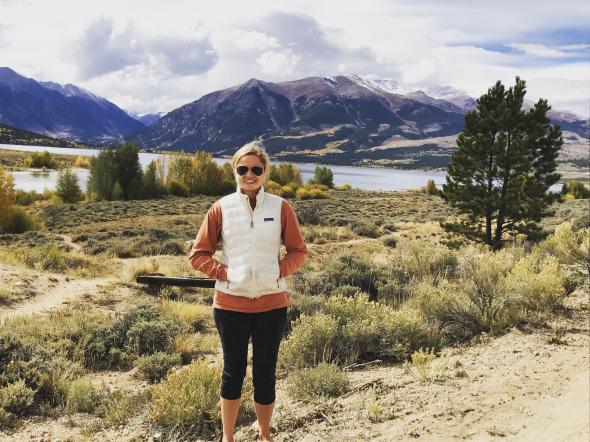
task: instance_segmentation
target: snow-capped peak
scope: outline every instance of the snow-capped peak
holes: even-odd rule
[[[410,89],[403,87],[399,82],[395,80],[390,78],[378,79],[373,79],[357,75],[352,75],[344,75],[345,77],[359,85],[368,89],[376,93],[387,92],[385,93],[400,94],[404,94],[410,91]]]
[[[47,82],[40,82],[40,84],[49,89],[59,92],[63,95],[67,97],[78,97],[90,100],[100,104],[104,104],[107,103],[107,100],[94,94],[87,90],[69,83],[64,85],[59,84],[54,82],[49,81]]]

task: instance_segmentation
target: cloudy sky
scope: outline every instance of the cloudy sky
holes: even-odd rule
[[[586,0],[509,0],[374,0],[295,0],[279,2],[275,0],[156,1],[116,0],[86,1],[0,0],[0,64],[37,80],[76,84],[107,98],[123,108],[140,114],[171,110],[210,92],[243,82],[253,77],[268,81],[284,81],[315,75],[357,74],[374,78],[392,78],[409,87],[452,85],[478,98],[498,79],[511,86],[517,74],[527,80],[529,99],[547,98],[554,109],[572,111],[587,118],[590,113],[590,9]]]

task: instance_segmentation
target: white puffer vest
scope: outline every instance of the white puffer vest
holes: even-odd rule
[[[222,262],[228,269],[227,275],[228,281],[217,281],[215,288],[224,293],[251,298],[255,298],[265,295],[281,292],[287,289],[285,278],[280,278],[279,263],[279,257],[281,242],[281,216],[282,198],[265,192],[262,186],[257,195],[256,208],[252,210],[247,195],[243,194],[240,190],[219,200],[222,213],[222,230],[221,234]]]

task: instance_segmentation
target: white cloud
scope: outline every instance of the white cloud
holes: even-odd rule
[[[253,77],[274,81],[340,73],[368,74],[375,78],[394,78],[410,84],[449,84],[478,97],[499,79],[511,85],[516,74],[527,80],[530,99],[547,98],[553,106],[588,115],[587,100],[590,96],[589,61],[570,62],[569,56],[589,53],[590,35],[585,30],[590,19],[590,10],[584,0],[565,0],[558,6],[547,0],[497,0],[493,2],[418,0],[374,0],[367,2],[296,0],[289,2],[257,0],[255,8],[250,2],[223,0],[206,3],[183,0],[168,2],[145,0],[82,2],[60,0],[0,1],[0,63],[35,79],[77,84],[109,99],[124,108],[139,113],[166,111],[213,91],[240,83]],[[514,50],[506,54],[507,44]]]
[[[528,55],[552,58],[566,58],[582,54],[567,52],[573,48],[582,49],[587,45],[576,45],[562,46],[558,48],[550,47],[546,45],[540,44],[514,43],[507,46],[520,51]]]
[[[266,51],[257,58],[257,62],[261,68],[262,72],[268,75],[277,76],[288,77],[292,74],[295,67],[300,59],[300,57],[294,54],[290,49],[279,51]]]

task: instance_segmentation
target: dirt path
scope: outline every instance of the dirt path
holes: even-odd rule
[[[93,295],[98,293],[99,286],[105,282],[105,278],[81,279],[70,279],[62,275],[49,275],[49,280],[53,282],[52,287],[48,288],[39,295],[20,303],[17,303],[0,309],[0,321],[18,315],[24,315],[45,312],[62,306],[80,298],[86,295]]]

